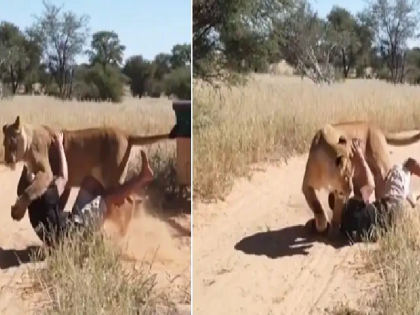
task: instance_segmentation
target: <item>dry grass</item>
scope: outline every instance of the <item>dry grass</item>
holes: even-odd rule
[[[258,75],[244,87],[228,89],[226,88],[216,91],[201,83],[195,81],[194,90],[194,140],[193,166],[194,170],[194,196],[207,199],[223,197],[230,189],[235,177],[247,175],[252,163],[270,160],[280,160],[289,156],[307,151],[315,131],[325,123],[361,119],[374,121],[386,130],[391,131],[412,129],[420,126],[420,88],[411,86],[394,86],[379,81],[353,80],[331,86],[317,87],[307,80],[302,80],[298,77],[283,77],[268,75]]]
[[[42,268],[31,267],[28,273],[32,283],[33,293],[41,295],[38,302],[42,307],[42,314],[61,314],[65,315],[82,314],[153,314],[157,307],[165,306],[170,309],[174,306],[164,293],[157,294],[155,276],[146,265],[137,266],[124,264],[120,258],[117,250],[105,238],[103,234],[92,229],[86,230],[83,234],[76,230],[66,240],[62,242],[53,250],[42,249],[31,258],[36,261],[43,257],[47,264]]]
[[[367,249],[364,254],[367,262],[366,269],[374,271],[379,278],[378,285],[375,289],[375,295],[373,301],[370,302],[371,310],[370,314],[381,315],[391,315],[398,314],[413,315],[420,314],[420,217],[419,215],[420,207],[414,210],[410,208],[405,210],[403,214],[392,227],[390,227],[387,233],[381,233],[378,242],[378,246],[374,249]]]
[[[46,268],[34,268],[30,273],[35,286],[41,293],[50,308],[42,310],[44,314],[145,314],[155,308],[156,304],[162,304],[162,297],[154,293],[155,279],[148,267],[129,268],[118,259],[118,252],[99,235],[91,232],[88,242],[82,242],[77,235],[63,243],[58,250],[51,252],[44,251],[41,255],[46,256]],[[45,124],[55,127],[73,129],[92,126],[115,125],[133,133],[143,135],[168,132],[175,123],[175,115],[171,101],[163,99],[137,99],[127,98],[123,104],[63,102],[45,96],[20,96],[10,100],[0,101],[0,124],[13,122],[18,114],[24,123]],[[156,178],[154,186],[162,189],[175,183],[170,174],[174,175],[175,144],[172,140],[155,145],[146,147]],[[130,164],[131,172],[139,169],[139,157],[135,157]],[[1,145],[0,160],[4,159]]]

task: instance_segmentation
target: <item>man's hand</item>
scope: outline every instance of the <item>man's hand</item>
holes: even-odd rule
[[[358,139],[352,139],[351,148],[353,155],[356,160],[360,161],[364,160],[364,153],[361,146],[361,141]]]
[[[58,147],[60,147],[60,145],[63,145],[63,133],[61,131],[54,133],[53,140],[54,144]]]
[[[23,197],[25,196],[20,196],[17,200],[15,204],[11,206],[11,217],[15,220],[19,221],[24,217],[26,210],[30,203],[28,200],[28,198]]]

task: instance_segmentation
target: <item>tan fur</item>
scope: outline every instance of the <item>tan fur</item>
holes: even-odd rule
[[[126,169],[132,145],[142,145],[151,144],[168,138],[168,134],[141,137],[128,134],[117,127],[98,127],[75,130],[63,130],[65,154],[68,162],[68,180],[67,185],[69,193],[70,187],[78,187],[86,176],[91,175],[101,182],[106,190],[125,181]],[[59,158],[57,150],[53,144],[54,129],[47,126],[37,126],[22,124],[18,115],[14,124],[7,124],[3,126],[5,159],[6,164],[13,168],[17,162],[23,161],[31,172],[35,174],[35,178],[31,185],[27,188],[22,196],[31,201],[40,196],[45,190],[48,184],[59,171]]]
[[[331,191],[335,191],[344,196],[349,195],[353,190],[352,175],[353,177],[353,170],[350,158],[351,151],[346,138],[340,136],[333,126],[327,125],[316,132],[311,144],[305,170],[302,187],[302,191],[310,208],[314,212],[316,229],[321,232],[327,228],[328,220],[316,194],[316,190],[325,189]]]
[[[314,213],[316,229],[321,232],[326,229],[328,220],[316,194],[316,190],[325,189],[336,194],[335,205],[333,211],[331,234],[336,234],[341,223],[341,215],[344,202],[350,195],[351,191],[346,189],[351,187],[355,194],[359,196],[362,183],[356,178],[351,176],[352,180],[348,183],[347,178],[352,172],[350,146],[351,139],[358,138],[361,142],[367,162],[374,176],[375,182],[375,198],[382,198],[384,191],[385,178],[393,164],[386,144],[402,146],[412,144],[420,140],[420,133],[413,136],[403,136],[383,133],[376,125],[358,121],[328,125],[316,133],[311,144],[302,186],[302,191],[309,206]],[[337,166],[334,162],[340,155],[346,163]],[[342,145],[337,142],[341,136],[343,141]]]

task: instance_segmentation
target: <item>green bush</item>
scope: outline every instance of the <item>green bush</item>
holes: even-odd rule
[[[165,90],[165,94],[169,96],[174,95],[179,99],[186,100],[191,100],[191,67],[191,66],[178,68],[174,70],[169,74],[165,76],[164,81]]]
[[[88,85],[93,84],[98,88],[99,94],[101,100],[105,101],[109,100],[115,103],[122,101],[122,97],[124,94],[124,85],[122,76],[120,71],[116,67],[110,66],[104,66],[100,64],[96,64],[87,72],[86,76],[85,81]]]
[[[164,87],[165,89],[163,82],[160,81],[156,79],[148,79],[146,83],[146,91],[148,96],[153,98],[157,98],[161,97],[161,96],[164,91]]]
[[[56,83],[53,83],[46,85],[45,89],[45,93],[46,95],[55,97],[59,97],[60,93],[59,92],[59,88],[57,84]]]

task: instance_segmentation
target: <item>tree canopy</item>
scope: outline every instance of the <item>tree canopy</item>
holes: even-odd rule
[[[121,42],[117,33],[111,30],[99,30],[92,34],[89,26],[90,18],[86,15],[78,15],[61,7],[44,1],[44,10],[39,16],[35,16],[32,25],[26,29],[20,29],[18,25],[5,21],[0,22],[0,84],[4,93],[5,87],[9,88],[11,94],[22,93],[43,93],[64,99],[76,98],[81,101],[107,101],[120,102],[124,94],[124,86],[128,86],[133,97],[159,97],[163,95],[185,99],[191,99],[190,87],[191,75],[191,43],[175,44],[170,52],[157,54],[153,60],[146,60],[141,54],[125,57],[126,46]],[[76,61],[87,56],[87,63],[81,65]]]
[[[296,73],[309,77],[316,83],[330,83],[341,78],[374,76],[396,83],[409,82],[416,83],[420,80],[419,55],[419,48],[408,46],[419,36],[416,32],[420,21],[420,0],[372,0],[359,12],[355,14],[342,7],[334,6],[325,17],[320,17],[309,0],[224,0],[193,0],[193,43],[194,49],[193,68],[194,76],[211,82],[215,80],[229,82],[233,75],[255,72],[268,72],[271,65],[284,60],[295,68]]]

